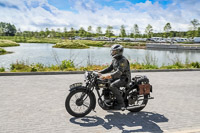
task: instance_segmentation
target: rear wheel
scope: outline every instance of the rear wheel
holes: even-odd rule
[[[135,105],[133,109],[127,109],[131,112],[138,112],[145,108],[145,107],[148,102],[148,95],[138,95],[138,97],[136,101],[135,100]]]
[[[91,112],[91,110],[95,108],[95,104],[96,100],[93,92],[88,93],[87,94],[85,89],[78,89],[71,91],[67,97],[65,102],[65,106],[68,113],[73,116],[76,117],[83,117]]]

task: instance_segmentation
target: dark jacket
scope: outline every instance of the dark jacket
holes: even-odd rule
[[[99,72],[102,74],[108,73],[112,71],[113,70],[115,70],[111,73],[112,79],[116,80],[114,79],[121,79],[125,81],[130,82],[131,78],[130,65],[128,60],[123,56],[117,56],[119,57],[113,58],[111,65],[107,68]]]

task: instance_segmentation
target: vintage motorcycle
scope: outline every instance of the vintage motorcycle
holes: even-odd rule
[[[70,86],[70,92],[67,97],[65,102],[65,106],[68,113],[73,116],[76,117],[83,117],[91,112],[92,110],[95,111],[96,103],[96,99],[95,95],[93,91],[96,90],[98,96],[98,100],[97,100],[100,107],[104,110],[119,110],[119,108],[115,97],[112,92],[109,88],[111,81],[112,80],[103,80],[99,77],[98,73],[94,71],[90,72],[86,71],[84,75],[85,75],[85,85],[82,84],[84,83],[75,83],[71,85]],[[123,97],[126,108],[126,110],[133,112],[138,112],[140,111],[147,105],[148,99],[152,99],[154,98],[150,96],[150,92],[152,92],[152,87],[149,83],[149,79],[145,76],[142,76],[138,75],[140,76],[135,76],[127,86],[121,87],[120,88],[120,92]]]

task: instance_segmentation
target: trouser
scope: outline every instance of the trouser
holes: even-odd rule
[[[116,98],[119,105],[124,106],[124,101],[122,95],[120,93],[119,88],[121,87],[125,87],[127,83],[127,82],[121,79],[116,79],[118,80],[113,81],[110,86],[110,90],[112,91]]]

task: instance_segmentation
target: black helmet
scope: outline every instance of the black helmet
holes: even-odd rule
[[[116,44],[112,46],[110,52],[111,52],[111,56],[114,58],[120,56],[124,55],[123,54],[123,51],[124,49],[122,45]]]

